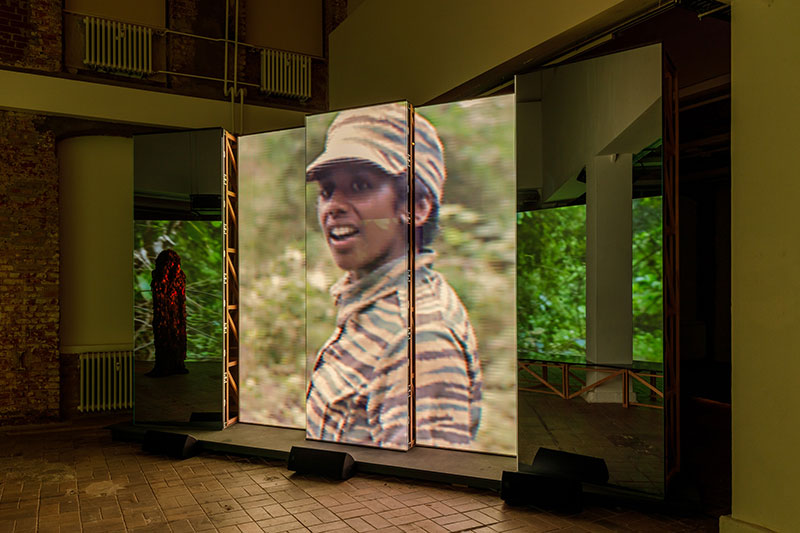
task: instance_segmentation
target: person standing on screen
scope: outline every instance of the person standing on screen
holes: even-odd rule
[[[152,272],[151,291],[153,306],[153,316],[152,323],[155,351],[155,366],[145,375],[151,377],[161,377],[176,374],[187,374],[188,370],[185,366],[187,347],[185,294],[186,278],[181,266],[179,254],[172,250],[162,250],[157,257],[155,268]]]
[[[324,152],[307,166],[307,182],[318,183],[317,213],[320,227],[335,263],[347,273],[330,289],[337,309],[336,329],[316,355],[307,392],[307,437],[314,439],[405,449],[409,443],[408,378],[408,210],[406,107],[403,103],[341,112],[328,128]],[[453,448],[468,448],[477,435],[481,412],[482,377],[475,335],[464,306],[444,277],[433,269],[434,253],[428,248],[435,235],[446,172],[442,145],[434,127],[418,113],[415,117],[415,221],[417,249],[415,258],[416,444]]]

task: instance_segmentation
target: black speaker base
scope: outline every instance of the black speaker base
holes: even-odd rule
[[[142,445],[142,450],[153,454],[164,455],[177,459],[185,459],[196,455],[199,447],[196,439],[189,435],[153,430],[146,430]]]
[[[531,505],[543,509],[569,513],[579,512],[583,509],[582,484],[576,480],[523,472],[516,472],[504,471],[502,476],[501,493],[501,499],[511,506]]]
[[[546,476],[564,478],[600,485],[607,483],[609,478],[609,473],[604,459],[552,449],[540,447],[535,455],[533,463],[530,468],[524,469],[529,472]]]
[[[355,462],[352,456],[345,452],[293,446],[290,451],[287,468],[298,473],[307,473],[320,475],[334,479],[343,480],[349,479],[355,472]]]

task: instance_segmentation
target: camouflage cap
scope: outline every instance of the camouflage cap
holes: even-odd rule
[[[317,180],[327,167],[352,161],[366,161],[375,165],[391,176],[405,175],[407,167],[407,108],[404,102],[343,111],[338,114],[328,129],[324,150],[306,169],[306,181]],[[415,175],[418,183],[423,184],[439,205],[446,174],[442,144],[433,125],[417,113],[415,117]]]

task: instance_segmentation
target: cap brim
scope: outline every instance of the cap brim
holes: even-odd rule
[[[319,173],[338,165],[357,162],[365,162],[374,165],[389,175],[396,175],[405,171],[406,167],[395,163],[386,157],[380,150],[360,142],[352,143],[340,143],[336,144],[335,150],[327,149],[306,168],[306,181],[313,181],[319,178]]]

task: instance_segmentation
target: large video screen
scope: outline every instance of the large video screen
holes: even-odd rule
[[[307,121],[307,343],[308,357],[307,438],[406,450],[409,442],[423,446],[514,454],[516,450],[515,228],[514,115],[512,96],[418,108],[414,116],[413,191],[407,175],[408,148],[406,104],[392,104],[309,117]],[[412,240],[414,249],[412,272],[408,251]],[[409,298],[413,298],[413,321],[409,320]],[[414,290],[409,292],[409,279],[413,279]]]
[[[516,454],[516,323],[515,270],[516,178],[514,159],[514,97],[509,95],[417,108],[415,139],[415,172],[417,183],[430,184],[435,193],[435,210],[430,231],[425,231],[416,278],[416,408],[417,444],[511,455]],[[437,136],[441,147],[443,158],[427,149]]]
[[[305,240],[304,215],[305,136],[302,128],[239,137],[239,231],[240,253],[239,263],[240,299],[240,419],[244,422],[299,428],[305,428]]]
[[[514,455],[516,451],[516,374],[514,101],[512,95],[420,108],[412,115],[408,103],[394,103],[306,117],[306,128],[248,136],[240,138],[240,241],[241,421],[306,429],[308,439],[402,450],[414,445]]]
[[[308,385],[306,399],[306,434],[309,439],[407,450],[413,438],[409,395],[411,342],[410,334],[409,247],[409,105],[402,102],[306,117],[306,179],[307,321]]]

